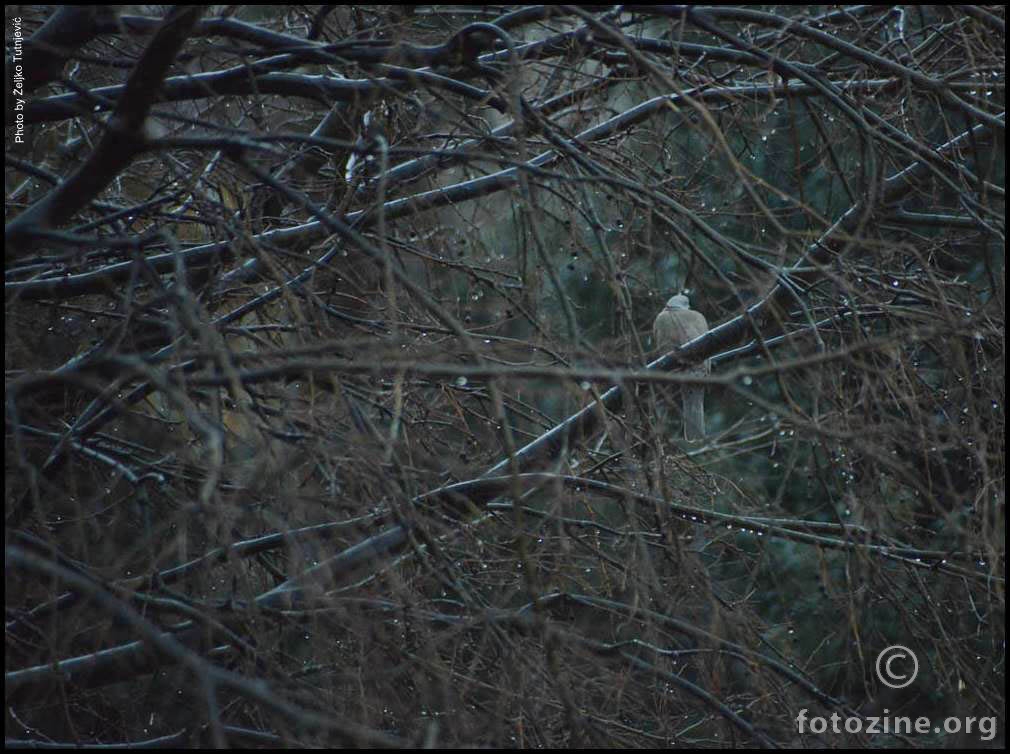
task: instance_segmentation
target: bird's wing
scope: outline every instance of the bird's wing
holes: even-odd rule
[[[656,318],[653,331],[656,347],[661,350],[673,350],[708,331],[707,323],[702,313],[692,310],[674,310],[664,309]]]

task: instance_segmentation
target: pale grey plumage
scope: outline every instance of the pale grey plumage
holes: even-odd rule
[[[670,298],[663,310],[656,317],[653,330],[655,348],[662,352],[669,352],[692,340],[708,331],[707,321],[701,313],[690,309],[690,303],[687,295],[679,294]],[[684,386],[683,391],[684,430],[686,439],[693,441],[704,439],[705,434],[704,403],[704,386]],[[690,369],[691,373],[706,374],[710,372],[710,362],[706,361]]]

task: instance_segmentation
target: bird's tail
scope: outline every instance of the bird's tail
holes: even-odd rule
[[[704,439],[705,435],[704,402],[704,388],[695,386],[685,386],[683,396],[683,406],[685,438],[689,441],[699,441]]]

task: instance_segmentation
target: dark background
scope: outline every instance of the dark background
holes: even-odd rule
[[[6,743],[276,746],[1003,746],[1005,687],[1005,20],[1002,6],[571,7],[423,6],[7,6],[5,302]],[[996,720],[996,733],[836,734],[797,730],[800,709],[810,717],[899,716]],[[655,365],[651,323],[668,297],[685,289],[713,331]],[[676,365],[711,358],[705,443],[683,442]],[[879,652],[897,643],[915,652],[920,674],[906,689],[888,689],[874,671]],[[14,17],[21,18],[24,95],[14,97]]]

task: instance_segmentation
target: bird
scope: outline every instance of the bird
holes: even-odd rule
[[[682,293],[671,297],[656,318],[653,327],[654,346],[659,350],[666,352],[674,350],[708,331],[707,321],[701,313],[691,309],[688,296]],[[685,438],[689,441],[701,441],[705,435],[704,404],[704,386],[690,385],[683,388],[683,410]],[[694,365],[683,371],[688,373],[706,375],[711,372],[711,363],[707,360],[699,365]]]

